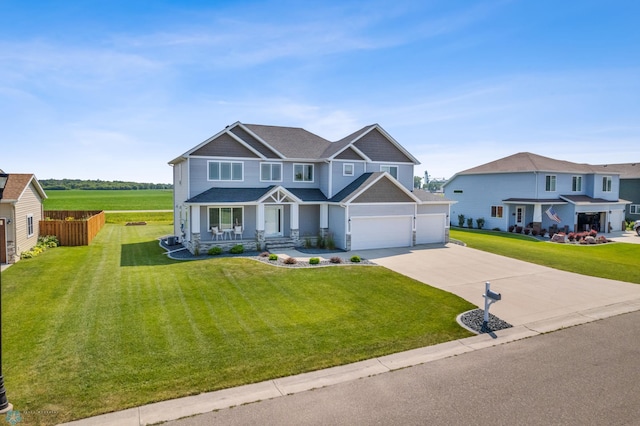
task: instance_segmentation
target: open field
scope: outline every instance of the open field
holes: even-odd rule
[[[155,237],[171,233],[170,225],[127,226],[107,224],[88,247],[62,247],[51,249],[36,258],[22,260],[3,273],[4,316],[4,369],[7,393],[16,410],[23,412],[23,424],[52,424],[152,402],[314,370],[464,337],[470,334],[455,323],[456,314],[475,307],[462,299],[377,266],[340,266],[310,269],[278,268],[249,259],[217,258],[200,261],[172,261],[165,256]],[[55,413],[47,415],[36,414],[47,411]]]
[[[510,233],[485,230],[472,230],[456,228],[451,228],[450,234],[451,238],[465,242],[469,247],[521,260],[575,273],[635,283],[640,284],[640,268],[638,268],[638,259],[640,259],[640,244],[610,243],[595,245],[561,244],[546,242],[529,236]]]
[[[171,210],[173,202],[173,190],[46,190],[48,198],[44,202],[44,206],[45,210]]]

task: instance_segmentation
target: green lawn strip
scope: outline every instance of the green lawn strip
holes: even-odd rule
[[[149,224],[169,224],[173,223],[173,212],[137,212],[115,213],[109,213],[111,212],[105,214],[105,222],[115,224],[124,224],[128,222],[146,222]]]
[[[248,259],[217,258],[203,261],[172,261],[164,255],[155,238],[170,232],[170,225],[127,226],[107,224],[89,247],[58,247],[35,258],[22,260],[2,274],[5,322],[4,363],[8,397],[18,411],[53,410],[59,414],[39,418],[42,424],[57,423],[161,400],[225,388],[328,367],[465,337],[471,335],[455,323],[455,315],[475,307],[459,298],[380,267],[346,266],[307,269],[274,267]]]
[[[48,198],[44,200],[44,206],[45,210],[164,210],[171,209],[173,204],[173,190],[46,190]]]
[[[481,250],[566,271],[587,275],[635,283],[640,283],[640,270],[637,266],[637,261],[640,257],[640,245],[616,242],[596,245],[565,244],[551,243],[547,240],[543,241],[529,236],[485,230],[452,229],[450,233],[451,238],[462,241],[472,248]]]

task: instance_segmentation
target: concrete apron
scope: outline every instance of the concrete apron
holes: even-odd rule
[[[484,285],[487,280],[491,283],[491,289],[502,294],[502,300],[491,305],[490,312],[515,326],[559,318],[576,315],[576,325],[584,311],[614,305],[623,311],[634,308],[619,306],[628,302],[640,309],[640,285],[565,272],[449,243],[445,245],[429,245],[407,248],[362,251],[358,254],[378,264],[432,286],[455,294],[482,308],[484,307]]]

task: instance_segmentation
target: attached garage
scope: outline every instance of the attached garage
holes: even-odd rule
[[[416,244],[444,243],[445,241],[446,214],[424,214],[422,215],[418,215],[416,219]]]
[[[412,232],[413,234],[412,224],[413,216],[357,216],[351,218],[351,250],[356,250],[395,247],[407,247],[412,245]]]

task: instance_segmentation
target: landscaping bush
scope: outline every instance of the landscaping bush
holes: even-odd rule
[[[474,228],[473,227],[473,218],[469,218],[465,221],[467,222],[467,227],[470,229]]]
[[[310,237],[305,237],[304,243],[304,247],[308,249],[313,247],[312,241]]]
[[[297,262],[296,258],[292,257],[287,257],[283,262],[290,265],[292,264],[296,264]]]
[[[458,225],[459,227],[463,227],[465,222],[465,216],[463,214],[459,214],[458,217]]]
[[[222,252],[222,248],[217,246],[214,246],[209,249],[207,253],[210,255],[220,255]]]
[[[544,228],[540,230],[540,236],[543,237],[547,234],[547,230]]]
[[[269,254],[268,257],[270,261],[277,261],[278,257],[276,254]]]
[[[270,257],[270,253],[267,251],[263,251],[265,252],[261,252],[259,256],[262,257]]]
[[[342,258],[338,257],[339,256],[335,256],[330,258],[330,262],[335,264],[339,264],[343,262]]]
[[[43,237],[39,237],[36,245],[27,251],[21,252],[20,257],[22,259],[27,259],[32,258],[42,253],[48,248],[56,248],[59,244],[58,238],[55,236],[45,236]]]
[[[318,264],[320,263],[320,259],[318,257],[314,257],[309,259],[309,264],[314,265]]]
[[[567,235],[567,239],[572,242],[576,239],[576,234],[572,232],[571,232]]]
[[[332,250],[333,250],[336,248],[335,243],[335,241],[333,237],[333,234],[329,233],[326,237],[325,245],[327,249]]]
[[[485,220],[484,218],[479,218],[477,219],[476,220],[477,228],[480,229],[484,228]]]
[[[510,227],[509,225],[508,231],[510,232],[514,232],[515,228],[514,224],[513,226],[512,224]]]
[[[498,232],[502,230],[498,227],[496,227],[491,230],[496,231]]]
[[[316,245],[319,248],[325,248],[325,241],[322,235],[320,233],[317,238]]]
[[[533,236],[537,236],[539,234],[538,230],[534,228],[535,229],[532,229],[531,233]]]
[[[353,255],[350,259],[350,261],[354,263],[358,263],[361,262],[361,258],[357,255]]]
[[[244,249],[243,245],[239,244],[241,245],[236,245],[231,248],[230,251],[231,254],[240,254],[244,253]]]
[[[521,226],[516,226],[515,228],[515,232],[519,234],[521,234],[523,231],[523,227]]]

